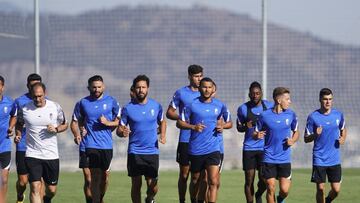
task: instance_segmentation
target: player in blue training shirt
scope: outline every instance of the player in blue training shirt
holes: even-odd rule
[[[166,113],[167,118],[175,121],[179,119],[179,115],[182,111],[185,106],[190,104],[194,99],[200,96],[200,92],[198,90],[201,80],[203,76],[203,68],[198,65],[190,65],[188,68],[188,73],[189,85],[181,88],[176,91]],[[190,166],[189,164],[188,149],[188,145],[190,134],[190,130],[180,129],[179,142],[178,141],[176,160],[178,162],[179,166],[178,190],[179,200],[180,203],[184,203],[186,194],[187,186],[187,181],[189,174],[189,170]]]
[[[186,106],[182,112],[181,119],[178,120],[177,125],[183,129],[190,129],[191,133],[189,141],[189,147],[188,151],[191,164],[190,165],[191,176],[190,189],[190,194],[192,203],[197,203],[196,197],[199,184],[200,175],[201,171],[205,169],[208,175],[209,193],[209,202],[215,202],[217,198],[218,177],[220,161],[220,148],[218,136],[218,132],[222,131],[224,122],[218,122],[221,118],[227,108],[222,102],[215,98],[211,98],[214,91],[214,82],[209,78],[203,78],[200,83],[200,88],[199,88],[201,96],[193,101],[190,105]]]
[[[344,144],[347,135],[345,127],[345,122],[343,113],[333,108],[333,94],[331,90],[327,88],[322,88],[319,93],[320,109],[314,111],[308,116],[304,138],[304,142],[308,143],[314,141],[313,152],[313,168],[311,181],[316,183],[316,199],[317,203],[328,203],[334,200],[338,195],[340,191],[341,181],[341,170],[340,149],[340,145]],[[331,186],[328,196],[325,199],[325,189],[326,175]]]
[[[261,114],[258,120],[255,128],[254,137],[258,139],[264,139],[264,149],[263,168],[262,170],[263,176],[266,180],[267,190],[266,198],[268,203],[272,203],[275,202],[275,189],[276,179],[279,179],[279,186],[280,190],[277,199],[278,203],[284,202],[284,200],[288,195],[291,183],[291,151],[290,147],[294,145],[299,136],[298,131],[298,124],[296,115],[289,107],[291,103],[289,89],[282,87],[278,87],[273,90],[273,98],[275,103],[274,107],[263,112]]]
[[[243,104],[238,108],[237,113],[237,130],[242,133],[245,132],[243,146],[243,168],[245,175],[245,182],[244,186],[245,196],[248,203],[252,203],[254,199],[254,179],[256,174],[256,170],[258,170],[258,178],[259,180],[257,184],[258,188],[255,194],[256,203],[262,203],[261,196],[266,190],[266,185],[261,175],[261,167],[263,159],[264,141],[263,139],[255,139],[253,135],[256,123],[260,114],[264,111],[268,109],[273,108],[274,104],[271,102],[262,99],[262,89],[260,83],[255,81],[250,84],[249,91],[249,95],[250,101]]]
[[[13,100],[9,96],[4,95],[5,79],[0,75],[0,151],[1,183],[0,188],[1,196],[6,200],[8,185],[8,179],[10,167],[11,155],[11,143],[10,136],[12,136],[14,131],[13,132],[16,122],[16,108]]]
[[[159,125],[160,140],[159,138],[160,143],[165,144],[166,142],[166,123],[164,119],[162,107],[158,102],[148,97],[148,93],[150,80],[146,75],[138,75],[133,81],[134,97],[122,110],[120,125],[117,130],[117,134],[122,137],[129,137],[128,154],[127,166],[128,170],[128,174],[131,178],[132,183],[131,192],[131,198],[133,203],[141,203],[141,194],[142,176],[145,176],[147,187],[147,195],[145,199],[145,203],[153,203],[155,202],[154,198],[158,190],[157,179],[158,181],[159,158],[158,135],[157,136],[158,127]]]
[[[17,198],[17,202],[20,203],[24,202],[24,197],[25,197],[24,193],[26,189],[26,186],[28,182],[28,171],[25,165],[26,140],[26,128],[24,127],[22,131],[21,139],[19,142],[15,142],[16,144],[16,158],[17,180],[16,184]],[[32,100],[30,90],[32,85],[36,83],[41,82],[42,80],[41,76],[35,73],[33,73],[27,76],[27,84],[28,92],[17,98],[15,100],[16,109],[18,110],[22,108],[26,104],[33,101]]]
[[[80,100],[79,105],[79,115],[76,120],[80,121],[77,126],[83,127],[86,135],[76,134],[76,139],[78,143],[81,139],[84,139],[85,148],[85,152],[88,159],[91,176],[91,194],[92,198],[87,199],[88,202],[102,202],[105,194],[108,182],[108,175],[113,154],[113,150],[112,132],[118,124],[120,115],[120,108],[118,102],[112,97],[105,93],[104,94],[105,87],[102,76],[96,75],[88,79],[88,88],[90,95]]]
[[[218,122],[222,122],[217,124],[219,128],[217,132],[217,136],[219,141],[220,151],[220,160],[219,171],[217,179],[217,183],[218,183],[217,187],[218,191],[220,187],[220,177],[224,162],[224,152],[223,133],[223,129],[228,129],[232,128],[232,124],[230,111],[227,108]],[[208,188],[208,184],[206,170],[201,171],[199,190],[197,198],[197,201],[202,203],[208,201],[209,192]],[[213,98],[215,98],[216,94],[217,87],[215,81],[214,83],[214,92],[212,95]]]

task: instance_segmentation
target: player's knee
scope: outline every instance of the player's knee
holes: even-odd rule
[[[335,196],[338,196],[340,192],[340,188],[332,188],[332,190]]]
[[[217,178],[211,178],[208,182],[209,187],[217,187],[219,184],[219,182]]]
[[[50,197],[54,197],[56,193],[57,189],[56,191],[56,187],[51,186],[47,188],[46,191],[46,196]]]
[[[289,189],[280,189],[280,196],[284,198],[288,196],[289,192]]]
[[[269,184],[268,182],[267,187],[267,191],[273,193],[275,192],[275,188],[276,188],[275,184]]]
[[[321,184],[322,185],[318,185],[317,188],[317,192],[323,194],[325,193],[325,185]]]

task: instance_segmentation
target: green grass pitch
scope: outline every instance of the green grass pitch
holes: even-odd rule
[[[53,201],[55,203],[73,203],[85,202],[82,189],[83,181],[83,177],[81,172],[61,172],[59,180],[58,191]],[[224,203],[245,202],[245,197],[243,191],[244,178],[243,171],[239,170],[226,170],[222,172],[220,189],[217,202]],[[286,200],[287,203],[296,203],[315,202],[315,185],[309,181],[311,169],[295,169],[293,172],[293,181],[289,196]],[[130,179],[125,172],[111,172],[110,177],[110,183],[105,198],[105,202],[131,203],[130,192]],[[345,203],[348,202],[360,202],[360,169],[343,169],[343,181],[340,195],[335,202]],[[174,203],[178,202],[177,193],[177,171],[161,171],[159,178],[159,191],[156,197],[157,203]],[[16,202],[15,196],[16,196],[15,188],[16,176],[15,172],[12,172],[9,179],[8,202]],[[29,188],[27,188],[25,202],[29,202]],[[143,180],[143,185],[142,196],[145,197],[145,183]],[[187,202],[190,202],[189,199],[187,192]],[[326,185],[327,192],[330,185]],[[264,195],[263,199],[265,203]]]

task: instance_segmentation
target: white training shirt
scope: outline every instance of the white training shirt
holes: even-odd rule
[[[60,105],[52,101],[46,99],[46,103],[44,107],[35,107],[34,102],[30,102],[21,108],[18,114],[18,121],[26,125],[26,147],[27,147],[25,156],[45,160],[51,160],[59,158],[58,152],[57,139],[56,133],[49,133],[47,130],[47,126],[50,124],[56,127],[65,122],[65,118],[64,113]]]

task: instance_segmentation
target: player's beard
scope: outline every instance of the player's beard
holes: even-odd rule
[[[90,95],[95,98],[99,98],[102,97],[103,93],[104,92],[99,92],[93,91],[95,92],[90,92]]]
[[[141,93],[143,94],[138,93],[140,94],[136,94],[136,98],[139,102],[143,102],[147,96],[147,93]]]

